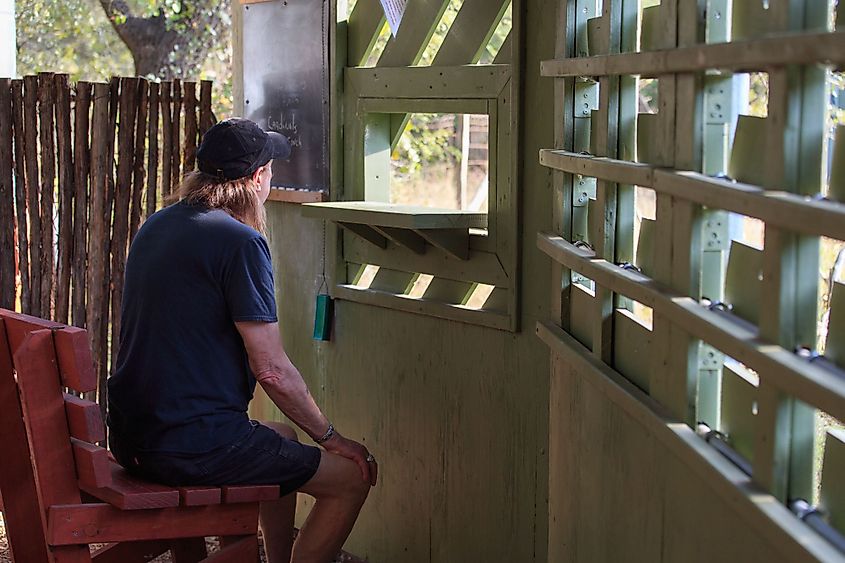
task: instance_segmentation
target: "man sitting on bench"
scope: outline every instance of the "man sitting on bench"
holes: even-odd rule
[[[129,471],[145,479],[170,485],[280,484],[282,498],[261,505],[260,521],[270,562],[328,562],[340,551],[377,476],[377,462],[364,446],[339,434],[318,408],[302,378],[282,347],[277,319],[271,256],[263,233],[265,222],[264,203],[269,195],[273,158],[287,158],[291,146],[281,134],[266,133],[248,119],[230,119],[214,125],[204,136],[197,153],[199,170],[187,174],[178,191],[180,201],[149,217],[132,243],[126,266],[119,353],[115,372],[108,384],[110,445],[117,460]],[[295,431],[285,424],[251,422],[246,413],[257,381],[280,410],[326,450],[298,443]],[[293,546],[292,537],[296,490],[316,497],[316,503]]]

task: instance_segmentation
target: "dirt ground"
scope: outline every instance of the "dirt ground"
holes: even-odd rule
[[[11,557],[8,546],[5,527],[2,515],[0,512],[0,563],[11,563]],[[336,558],[334,563],[363,563],[362,561],[346,553],[342,553]],[[208,553],[210,554],[219,549],[219,544],[216,538],[211,538],[206,541]],[[150,561],[153,563],[170,563],[172,560],[168,552]],[[259,542],[260,555],[262,563],[266,563],[266,559],[263,548],[263,543]]]

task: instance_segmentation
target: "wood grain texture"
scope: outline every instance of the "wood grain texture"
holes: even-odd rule
[[[71,438],[72,447],[76,469],[76,474],[79,482],[89,489],[106,487],[112,484],[112,474],[110,470],[110,463],[109,452],[105,449],[75,438]]]
[[[162,195],[165,199],[172,193],[172,164],[174,148],[173,139],[173,120],[171,96],[173,86],[172,82],[160,82],[160,104],[162,121],[161,134],[162,143],[161,162],[162,171],[161,176],[161,185]]]
[[[159,194],[159,113],[160,103],[159,98],[160,84],[152,81],[149,85],[149,95],[148,100],[149,104],[148,127],[147,133],[148,143],[147,168],[147,184],[145,192],[145,219],[156,211]]]
[[[54,337],[57,357],[63,385],[78,392],[83,393],[96,390],[97,380],[87,332],[77,327],[65,327],[54,331]]]
[[[41,306],[39,316],[46,318],[53,318],[55,274],[54,263],[54,225],[53,218],[55,203],[54,190],[56,161],[54,133],[54,107],[55,103],[54,74],[41,72],[38,76],[38,112],[39,142],[40,184],[40,232],[41,238],[40,267],[40,302]]]
[[[702,71],[713,68],[742,71],[762,70],[775,66],[827,62],[836,66],[845,64],[845,38],[842,34],[822,33],[796,33],[788,36],[770,37],[746,41],[684,47],[667,51],[620,54],[573,58],[565,60],[546,60],[541,63],[541,74],[548,77],[581,76],[597,76],[617,74],[669,75],[673,73]]]
[[[88,249],[89,193],[89,185],[91,162],[90,139],[89,140],[92,85],[86,82],[78,82],[76,86],[76,95],[74,109],[74,181],[75,185],[74,208],[72,294],[72,321],[74,325],[83,328],[87,328],[86,299],[86,276]]]
[[[279,487],[274,485],[267,485],[263,486],[226,486],[222,487],[222,502],[226,504],[275,500],[280,498],[279,491]]]
[[[106,194],[109,189],[109,180],[111,164],[107,140],[109,133],[109,104],[110,88],[108,84],[93,84],[93,105],[91,121],[90,215],[88,225],[89,234],[88,239],[86,293],[86,315],[89,338],[98,376],[101,372],[104,324],[108,319],[108,310],[103,307],[107,301],[104,292],[103,281],[106,276],[107,249],[106,244],[106,234],[109,230],[109,225],[106,221]]]
[[[13,554],[19,561],[48,561],[47,546],[45,540],[46,524],[41,511],[34,471],[30,462],[31,454],[16,383],[10,345],[3,311],[0,315],[0,441],[4,444],[5,461],[0,466],[0,493],[3,498],[4,523]]]
[[[70,319],[70,306],[72,259],[74,244],[73,213],[75,189],[75,180],[73,154],[71,99],[70,85],[66,74],[56,74],[54,81],[54,86],[56,95],[55,106],[56,128],[55,126],[58,188],[59,225],[58,234],[58,255],[55,292],[55,320],[67,324]]]
[[[68,545],[166,539],[207,535],[216,536],[249,535],[257,530],[258,508],[255,504],[224,505],[209,507],[169,508],[158,510],[123,511],[107,504],[94,503],[57,506],[51,506],[48,516],[48,541],[53,545]]]
[[[196,82],[186,82],[184,85],[184,132],[185,136],[184,145],[184,172],[187,173],[194,170],[196,166],[196,158],[198,127]]]
[[[214,124],[215,119],[211,107],[213,82],[204,79],[200,84],[199,119],[199,133],[200,139],[210,127]]]
[[[170,178],[171,186],[168,193],[174,192],[178,187],[181,181],[182,172],[183,168],[182,164],[184,155],[182,141],[182,117],[183,94],[182,82],[178,79],[174,79],[172,86],[171,106],[170,110],[172,114],[172,127],[171,131],[172,141],[172,150],[171,171]]]
[[[110,324],[111,332],[111,369],[113,372],[119,351],[121,318],[119,309],[122,302],[124,274],[130,227],[129,222],[132,182],[133,162],[135,155],[135,125],[138,114],[138,99],[139,79],[125,78],[121,82],[119,106],[117,181],[115,186],[113,224],[111,236],[111,265],[110,269],[111,283],[111,294],[110,301],[114,306]]]
[[[138,84],[136,126],[134,137],[134,146],[132,166],[133,170],[128,243],[130,245],[139,228],[144,214],[142,206],[145,187],[145,154],[148,128],[147,123],[150,104],[149,97],[149,82],[141,78]]]
[[[21,311],[29,313],[31,309],[30,254],[30,244],[28,232],[28,199],[25,167],[23,91],[23,80],[13,80],[11,86],[12,110],[12,116],[14,132],[14,171],[15,193],[16,219],[18,251],[18,270],[20,277],[21,290],[20,295]]]
[[[221,504],[222,492],[219,487],[205,487],[197,486],[195,487],[180,487],[179,489],[181,506],[203,506]]]
[[[28,312],[38,316],[42,315],[41,294],[41,252],[43,240],[41,236],[41,195],[38,154],[38,76],[28,76],[23,79],[24,90],[23,95],[24,154],[25,179],[27,195],[27,206],[30,237],[30,308]]]
[[[121,467],[112,461],[110,467],[112,483],[105,487],[95,487],[87,483],[80,482],[80,488],[87,493],[121,510],[136,510],[175,507],[179,505],[179,490],[173,488],[149,482],[139,480],[131,476]]]
[[[16,249],[14,230],[15,222],[13,175],[13,141],[11,79],[0,78],[0,260],[0,308],[14,308],[16,299],[15,261]]]
[[[70,436],[85,442],[93,443],[102,442],[105,438],[105,429],[99,406],[97,403],[68,394],[64,394],[65,409]]]

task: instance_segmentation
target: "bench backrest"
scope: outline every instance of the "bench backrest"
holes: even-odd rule
[[[64,394],[63,386],[76,394],[95,390],[97,385],[86,331],[0,309],[0,440],[5,450],[4,460],[0,467],[0,483],[6,512],[15,516],[5,520],[11,537],[14,528],[26,529],[33,540],[29,546],[15,546],[15,557],[20,561],[47,560],[48,548],[44,542],[47,510],[51,505],[79,503],[81,497],[77,477],[77,461],[74,455],[75,444],[70,437],[88,444],[89,455],[80,453],[80,468],[97,460],[108,460],[107,451],[94,455],[94,442],[102,438],[102,418],[97,404]]]

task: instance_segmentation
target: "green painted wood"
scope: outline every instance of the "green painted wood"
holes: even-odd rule
[[[595,295],[593,291],[580,284],[574,284],[572,288],[570,299],[570,329],[571,333],[581,344],[592,350],[594,336],[593,331],[594,325]]]
[[[401,295],[405,294],[409,291],[415,277],[415,273],[404,272],[380,267],[374,278],[369,286],[369,289]]]
[[[450,280],[443,278],[434,278],[424,293],[423,298],[430,299],[447,303],[461,305],[465,304],[474,286],[472,283]]]
[[[492,63],[495,64],[509,64],[512,62],[514,49],[513,40],[513,33],[510,33],[502,44]]]
[[[650,366],[643,359],[651,353],[653,343],[651,329],[631,312],[623,309],[616,309],[613,328],[614,332],[613,367],[647,393],[649,389],[649,376]]]
[[[507,84],[513,71],[511,65],[480,65],[471,67],[451,66],[429,67],[371,68],[347,68],[344,74],[347,88],[353,88],[358,96],[366,98],[457,99],[468,98],[473,99],[497,97]]]
[[[845,40],[840,34],[807,32],[789,35],[776,34],[771,37],[746,42],[738,41],[723,45],[696,45],[664,51],[629,53],[593,58],[576,57],[567,59],[554,59],[541,61],[541,75],[549,77],[571,77],[586,76],[597,77],[622,73],[649,76],[662,76],[680,73],[703,71],[714,68],[726,70],[746,71],[750,69],[763,70],[774,66],[796,64],[813,64],[820,61],[840,66],[845,58],[843,47]]]
[[[552,351],[550,461],[555,469],[549,492],[550,514],[550,545],[555,545],[563,560],[590,561],[653,561],[668,557],[673,561],[751,560],[780,561],[839,559],[840,555],[828,543],[812,534],[788,509],[754,487],[750,479],[706,443],[686,425],[669,417],[661,407],[610,369],[595,360],[588,350],[568,338],[543,327],[537,331]],[[615,541],[607,541],[609,533]]]
[[[383,10],[378,0],[358,0],[348,20],[347,43],[347,66],[356,67],[364,63],[372,51],[379,33],[386,21]]]
[[[654,261],[656,221],[648,219],[643,219],[640,224],[635,264],[648,276],[654,277]]]
[[[755,419],[757,408],[757,376],[739,364],[731,364],[724,367],[723,374],[721,400],[721,422],[720,431],[726,435],[732,448],[752,463],[755,445],[756,423]]]
[[[365,201],[351,201],[347,202],[326,202],[301,205],[304,217],[315,217],[341,222],[374,225],[417,230],[436,229],[455,229],[484,228],[487,223],[486,214],[476,212],[440,209],[427,207]]]
[[[388,267],[408,271],[418,270],[425,273],[452,279],[464,279],[504,287],[511,287],[511,279],[494,252],[476,250],[474,244],[480,237],[470,235],[470,253],[472,259],[468,262],[451,257],[439,249],[428,246],[423,256],[397,248],[381,249],[353,237],[345,241],[344,255],[352,262],[379,264]]]
[[[467,64],[472,64],[477,62],[505,12],[509,3],[508,0],[464,0],[463,4],[433,61],[432,66],[447,66]]]
[[[364,160],[363,164],[364,184],[364,198],[370,201],[390,203],[390,167],[391,153],[390,120],[388,115],[379,113],[366,114],[364,121]]]
[[[824,458],[822,467],[820,501],[820,506],[828,516],[830,523],[842,533],[845,533],[845,489],[841,485],[842,476],[845,475],[845,429],[829,429],[826,434],[824,446]]]
[[[401,67],[417,65],[450,1],[448,0],[417,0],[408,3],[403,21],[414,23],[410,25],[400,26],[397,35],[389,40],[377,65],[385,67]]]
[[[747,321],[756,324],[760,315],[760,309],[763,269],[763,255],[760,250],[737,241],[732,241],[729,256],[726,276],[725,297],[726,302],[732,305],[734,314]]]

